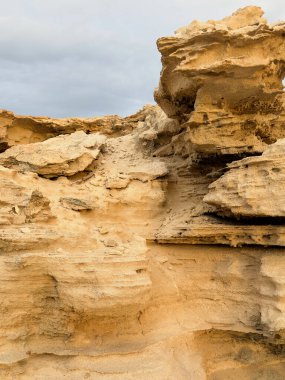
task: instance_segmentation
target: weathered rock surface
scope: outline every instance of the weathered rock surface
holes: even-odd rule
[[[275,140],[284,137],[284,116],[281,80],[284,73],[284,24],[268,25],[258,7],[248,7],[218,22],[193,23],[177,32],[175,37],[160,40],[158,44],[164,58],[161,82],[156,97],[163,110],[157,106],[147,106],[137,114],[126,118],[112,117],[62,120],[16,116],[4,110],[0,115],[1,146],[0,169],[0,380],[80,380],[84,379],[133,380],[207,380],[283,380],[285,371],[285,234],[283,189],[284,185],[284,140]]]
[[[88,200],[76,198],[68,197],[62,197],[64,198],[60,198],[60,202],[63,207],[76,211],[91,210],[94,208],[92,204],[90,204]]]
[[[162,38],[158,40],[158,47],[162,55],[163,68],[159,86],[155,94],[156,100],[169,117],[179,119],[187,131],[187,144],[203,155],[222,154],[260,153],[270,144],[285,136],[284,122],[285,124],[284,97],[282,81],[285,71],[285,42],[284,38],[285,24],[269,25],[263,17],[263,11],[257,7],[247,7],[238,11],[232,16],[217,22],[200,23],[195,21],[188,26],[179,29],[174,37]]]
[[[0,224],[4,225],[7,224],[21,224],[39,221],[45,221],[52,217],[48,198],[44,197],[40,191],[32,190],[17,183],[17,175],[12,171],[0,166]]]
[[[20,116],[6,110],[0,110],[0,152],[14,145],[40,142],[53,137],[63,134],[70,134],[77,131],[83,131],[89,133],[101,132],[109,136],[119,136],[129,133],[136,128],[137,124],[145,120],[146,116],[153,107],[148,105],[134,115],[123,118],[116,115],[112,115],[90,118],[68,118],[58,119],[46,117]]]
[[[220,214],[248,217],[285,217],[285,195],[284,191],[285,185],[285,139],[282,139],[277,142],[266,149],[261,156],[246,158],[232,163],[228,165],[229,171],[216,181],[209,186],[210,192],[205,196],[204,201],[215,206]]]
[[[94,162],[98,156],[103,145],[106,139],[103,135],[97,134],[86,135],[83,131],[79,131],[67,136],[63,135],[49,139],[40,143],[18,145],[11,148],[0,154],[0,164],[6,167],[18,169],[20,171],[31,171],[45,177],[50,178],[61,176],[70,176],[88,169]]]

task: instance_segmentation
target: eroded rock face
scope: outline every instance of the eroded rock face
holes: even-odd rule
[[[83,131],[79,131],[67,136],[63,135],[38,143],[18,145],[11,148],[0,154],[0,164],[9,168],[15,168],[21,171],[31,171],[48,178],[63,176],[70,176],[88,169],[94,162],[98,156],[103,145],[106,139],[103,135],[97,134],[86,135]]]
[[[101,117],[87,118],[68,118],[58,119],[46,117],[20,116],[6,110],[0,110],[0,152],[14,145],[40,142],[53,137],[63,134],[70,134],[77,131],[83,131],[89,133],[101,132],[109,136],[119,136],[129,133],[136,128],[137,124],[145,120],[146,117],[153,106],[147,105],[135,114],[125,118],[120,117],[116,115],[110,115]]]
[[[223,380],[230,379],[283,380],[285,369],[285,254],[285,231],[283,203],[284,139],[273,142],[284,134],[282,82],[284,60],[284,24],[269,26],[258,7],[248,7],[219,22],[193,23],[177,32],[176,37],[159,40],[159,47],[163,55],[163,69],[157,99],[163,110],[157,106],[148,106],[137,114],[124,119],[116,117],[62,120],[16,116],[4,111],[0,115],[1,144],[0,165],[0,342],[0,378],[11,380],[57,379],[160,380]]]
[[[179,119],[187,131],[188,145],[193,146],[195,150],[205,155],[218,154],[258,153],[263,151],[268,145],[285,136],[284,127],[285,118],[284,109],[284,97],[282,81],[285,71],[285,41],[284,36],[285,24],[269,25],[263,17],[263,11],[257,7],[247,7],[218,22],[210,21],[206,23],[195,22],[177,31],[174,37],[166,37],[158,40],[158,48],[162,55],[163,68],[159,86],[155,94],[155,99],[169,117]]]
[[[27,187],[22,186],[17,183],[17,175],[14,171],[3,168],[5,167],[0,167],[0,224],[4,225],[7,224],[21,224],[39,221],[45,221],[53,217],[51,212],[48,198],[44,197],[40,191],[32,190]]]
[[[205,196],[204,201],[215,206],[220,213],[224,215],[228,214],[240,217],[285,217],[285,196],[284,192],[285,170],[285,139],[282,139],[277,142],[266,149],[262,155],[257,157],[250,157],[232,163],[228,165],[229,171],[215,182],[209,186],[210,192]]]

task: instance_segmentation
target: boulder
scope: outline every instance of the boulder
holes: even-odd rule
[[[68,135],[61,135],[47,140],[43,142],[28,144],[17,145],[0,154],[0,164],[8,168],[12,168],[22,172],[29,171],[34,172],[41,176],[48,178],[53,178],[61,176],[70,176],[88,169],[94,162],[98,156],[103,145],[106,139],[104,136],[97,133],[88,135],[82,131],[78,131]]]

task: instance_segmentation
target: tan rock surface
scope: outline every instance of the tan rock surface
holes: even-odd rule
[[[285,196],[284,192],[285,184],[285,139],[281,139],[274,144],[267,148],[261,156],[246,158],[232,163],[228,165],[229,171],[215,182],[211,184],[209,193],[205,196],[204,201],[215,206],[218,213],[233,215],[239,217],[285,217]]]
[[[283,380],[285,371],[285,254],[285,230],[282,193],[284,139],[270,145],[283,135],[284,126],[281,84],[283,65],[284,24],[269,26],[263,18],[261,9],[250,6],[219,22],[194,23],[178,31],[175,37],[160,40],[159,45],[163,55],[163,69],[157,98],[164,111],[156,106],[147,106],[137,114],[126,118],[112,117],[62,120],[16,116],[3,111],[0,117],[1,142],[0,171],[0,379],[11,380],[99,380],[227,380]],[[223,92],[225,103],[215,103]],[[251,155],[264,150],[262,157]],[[238,112],[233,106],[242,105]]]
[[[124,118],[116,115],[112,115],[90,118],[64,118],[60,119],[45,117],[22,116],[16,115],[12,112],[5,110],[0,110],[0,151],[4,150],[8,147],[19,144],[23,144],[39,142],[43,141],[49,138],[57,136],[61,134],[69,134],[78,131],[83,131],[87,133],[101,132],[109,136],[119,136],[129,133],[136,128],[137,124],[144,121],[150,110],[154,107],[148,105],[135,114]]]
[[[101,148],[105,142],[106,138],[102,135],[98,134],[94,134],[86,135],[83,131],[79,131],[67,136],[63,135],[49,139],[43,142],[38,143],[17,145],[0,154],[0,164],[9,168],[14,168],[20,171],[31,171],[45,177],[50,178],[61,176],[70,176],[88,169],[92,165],[99,154]]]
[[[268,145],[285,136],[284,127],[285,120],[283,87],[282,82],[285,71],[285,41],[284,36],[285,24],[269,25],[263,17],[263,11],[257,7],[247,7],[238,11],[233,15],[217,22],[211,20],[206,23],[195,22],[177,31],[175,36],[158,39],[158,47],[162,55],[163,68],[158,89],[155,94],[156,100],[169,117],[179,119],[187,130],[188,144],[203,155],[220,154],[255,153],[262,152]]]
[[[44,197],[40,191],[32,190],[27,187],[22,186],[17,183],[17,175],[13,171],[0,166],[0,224],[4,225],[7,224],[22,224],[37,221],[45,221],[52,217],[48,198]]]

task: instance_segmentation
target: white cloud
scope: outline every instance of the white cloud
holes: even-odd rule
[[[152,102],[152,93],[159,79],[160,59],[155,43],[158,37],[172,34],[175,29],[189,23],[194,19],[218,19],[228,15],[241,6],[252,4],[263,6],[270,21],[285,19],[283,1],[276,0],[272,1],[262,0],[257,3],[247,0],[166,0],[147,0],[139,2],[131,0],[53,0],[46,1],[34,0],[14,0],[9,2],[2,1],[0,20],[0,82],[1,86],[0,107],[10,109],[21,114],[47,114],[51,116],[87,116],[99,114],[115,113],[126,114],[134,112],[145,103]]]

